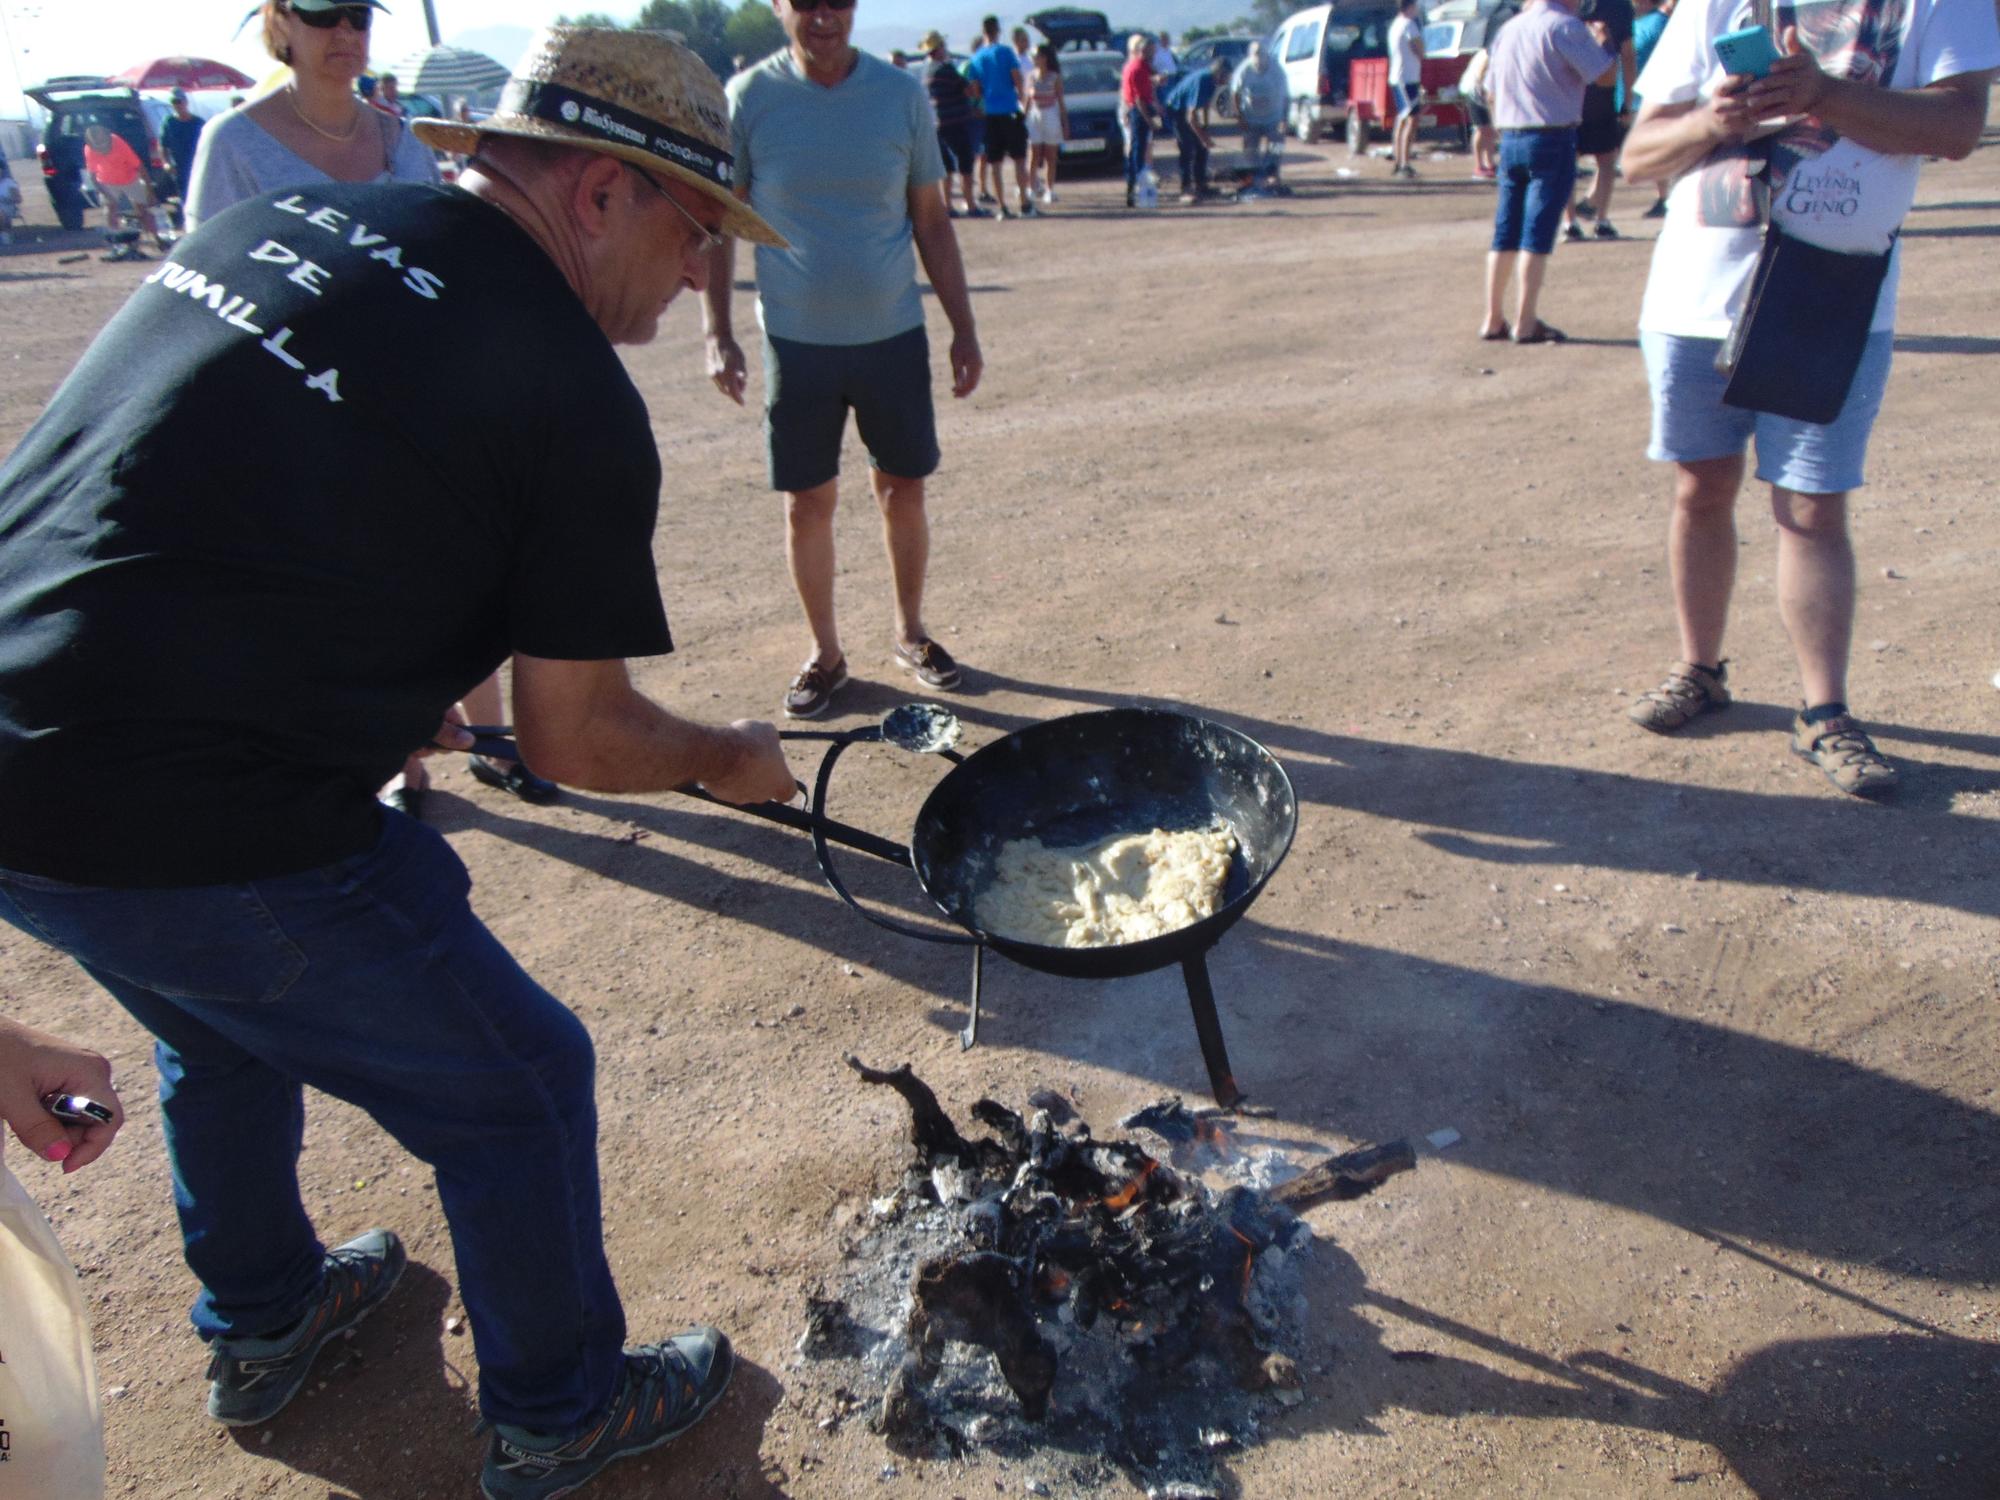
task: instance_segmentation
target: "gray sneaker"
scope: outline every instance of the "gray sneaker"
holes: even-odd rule
[[[715,1328],[701,1326],[659,1344],[626,1349],[624,1382],[603,1414],[582,1434],[572,1438],[549,1438],[503,1424],[495,1424],[481,1476],[481,1491],[486,1500],[550,1500],[571,1495],[613,1461],[659,1447],[687,1431],[712,1409],[724,1393],[733,1370],[733,1353],[728,1339]]]
[[[214,1420],[229,1426],[249,1426],[269,1421],[298,1393],[317,1354],[327,1343],[359,1324],[393,1289],[407,1265],[406,1251],[396,1234],[378,1228],[326,1253],[320,1301],[288,1330],[267,1339],[215,1339],[207,1375],[210,1385],[207,1411]]]

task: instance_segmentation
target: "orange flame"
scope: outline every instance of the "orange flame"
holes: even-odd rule
[[[1103,1203],[1110,1210],[1115,1213],[1124,1211],[1136,1201],[1158,1164],[1154,1159],[1146,1158],[1139,1172],[1122,1186],[1104,1198]]]

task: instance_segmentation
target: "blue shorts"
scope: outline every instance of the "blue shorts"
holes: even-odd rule
[[[1531,130],[1501,129],[1499,146],[1498,193],[1491,250],[1504,253],[1525,250],[1532,254],[1552,254],[1558,227],[1575,185],[1577,170],[1575,129]]]
[[[1400,119],[1415,113],[1419,107],[1421,100],[1421,85],[1402,83],[1391,85],[1397,100],[1397,118]]]
[[[1871,334],[1847,401],[1834,423],[1814,424],[1725,405],[1721,399],[1728,378],[1714,368],[1721,341],[1641,331],[1640,340],[1652,394],[1652,433],[1646,456],[1656,461],[1685,463],[1740,455],[1754,436],[1757,479],[1800,494],[1835,494],[1861,487],[1869,435],[1882,401],[1892,360],[1893,332],[1884,329]]]

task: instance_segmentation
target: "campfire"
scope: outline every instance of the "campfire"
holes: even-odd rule
[[[1201,1477],[1216,1450],[1255,1440],[1259,1407],[1303,1399],[1294,1353],[1304,1344],[1304,1266],[1314,1235],[1296,1210],[1323,1198],[1356,1196],[1415,1163],[1407,1142],[1331,1160],[1279,1186],[1212,1185],[1195,1168],[1240,1162],[1231,1116],[1164,1100],[1119,1123],[1158,1139],[1150,1148],[1130,1139],[1098,1140],[1061,1095],[1036,1093],[1025,1114],[984,1098],[970,1112],[985,1133],[968,1139],[908,1066],[884,1072],[847,1059],[864,1083],[894,1089],[908,1105],[913,1156],[898,1191],[874,1205],[875,1221],[851,1248],[853,1272],[835,1294],[810,1300],[802,1354],[841,1363],[842,1396],[859,1407],[849,1387],[878,1390],[873,1421],[892,1448],[907,1455],[956,1456],[976,1445],[1100,1454],[1138,1478]]]

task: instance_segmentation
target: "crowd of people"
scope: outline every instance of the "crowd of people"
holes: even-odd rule
[[[788,45],[727,83],[666,36],[556,26],[539,37],[488,119],[411,122],[356,95],[376,0],[266,0],[263,36],[294,82],[200,131],[189,170],[190,233],[115,317],[0,469],[0,919],[71,956],[155,1037],[164,1129],[217,1422],[265,1423],[296,1396],[317,1353],[390,1295],[407,1255],[387,1229],[326,1250],[299,1199],[306,1086],[354,1103],[437,1173],[491,1430],[479,1483],[488,1500],[568,1495],[612,1461],[671,1440],[715,1407],[733,1367],[728,1338],[708,1325],[632,1346],[603,1247],[591,1038],[472,913],[466,870],[441,836],[376,793],[412,760],[473,747],[470,725],[498,717],[506,662],[520,749],[560,783],[624,794],[699,785],[725,801],[789,800],[795,785],[772,722],[698,723],[638,693],[625,663],[672,649],[651,546],[663,476],[647,413],[615,347],[647,343],[678,293],[700,295],[706,378],[742,404],[749,361],[735,328],[734,240],[755,245],[769,488],[783,499],[783,553],[811,645],[781,698],[787,716],[824,713],[852,677],[835,606],[833,522],[849,416],[865,447],[893,583],[881,653],[930,691],[952,691],[963,670],[927,626],[928,480],[941,462],[918,260],[946,319],[953,396],[977,389],[984,362],[952,214],[978,208],[977,163],[1013,167],[1014,212],[1054,200],[1029,153],[1063,124],[1059,68],[1025,70],[995,21],[963,74],[930,35],[921,78],[852,46],[853,6],[780,7]],[[1662,734],[1729,703],[1722,639],[1738,553],[1732,515],[1752,445],[1779,526],[1777,596],[1802,679],[1792,745],[1844,793],[1881,796],[1897,778],[1844,701],[1855,577],[1845,518],[1887,377],[1895,306],[1894,239],[1925,156],[1963,157],[1979,139],[2000,44],[1990,5],[1907,7],[1872,32],[1787,26],[1762,77],[1730,73],[1715,42],[1741,19],[1737,0],[1687,0],[1637,72],[1619,66],[1627,40],[1561,0],[1528,0],[1486,60],[1498,184],[1483,337],[1559,343],[1537,301],[1574,182],[1589,87],[1640,100],[1621,159],[1634,181],[1672,184],[1639,326],[1654,406],[1650,454],[1674,475],[1668,549],[1681,655],[1631,717]],[[123,1117],[102,1057],[0,1020],[0,1113],[30,1150],[73,1171],[108,1147]],[[1152,130],[1172,127],[1189,198],[1202,193],[1207,111],[1227,86],[1258,131],[1274,131],[1261,51],[1238,71],[1162,69],[1159,43],[1141,38],[1125,66],[1129,186],[1137,191]],[[1821,308],[1824,346],[1779,350],[1792,385],[1757,387],[1761,337],[1739,291],[1775,248],[1816,246],[1765,289]],[[415,338],[484,377],[442,383],[392,349]],[[43,1102],[63,1090],[100,1098],[108,1118],[66,1123]],[[466,163],[453,191],[436,187],[436,152]]]

